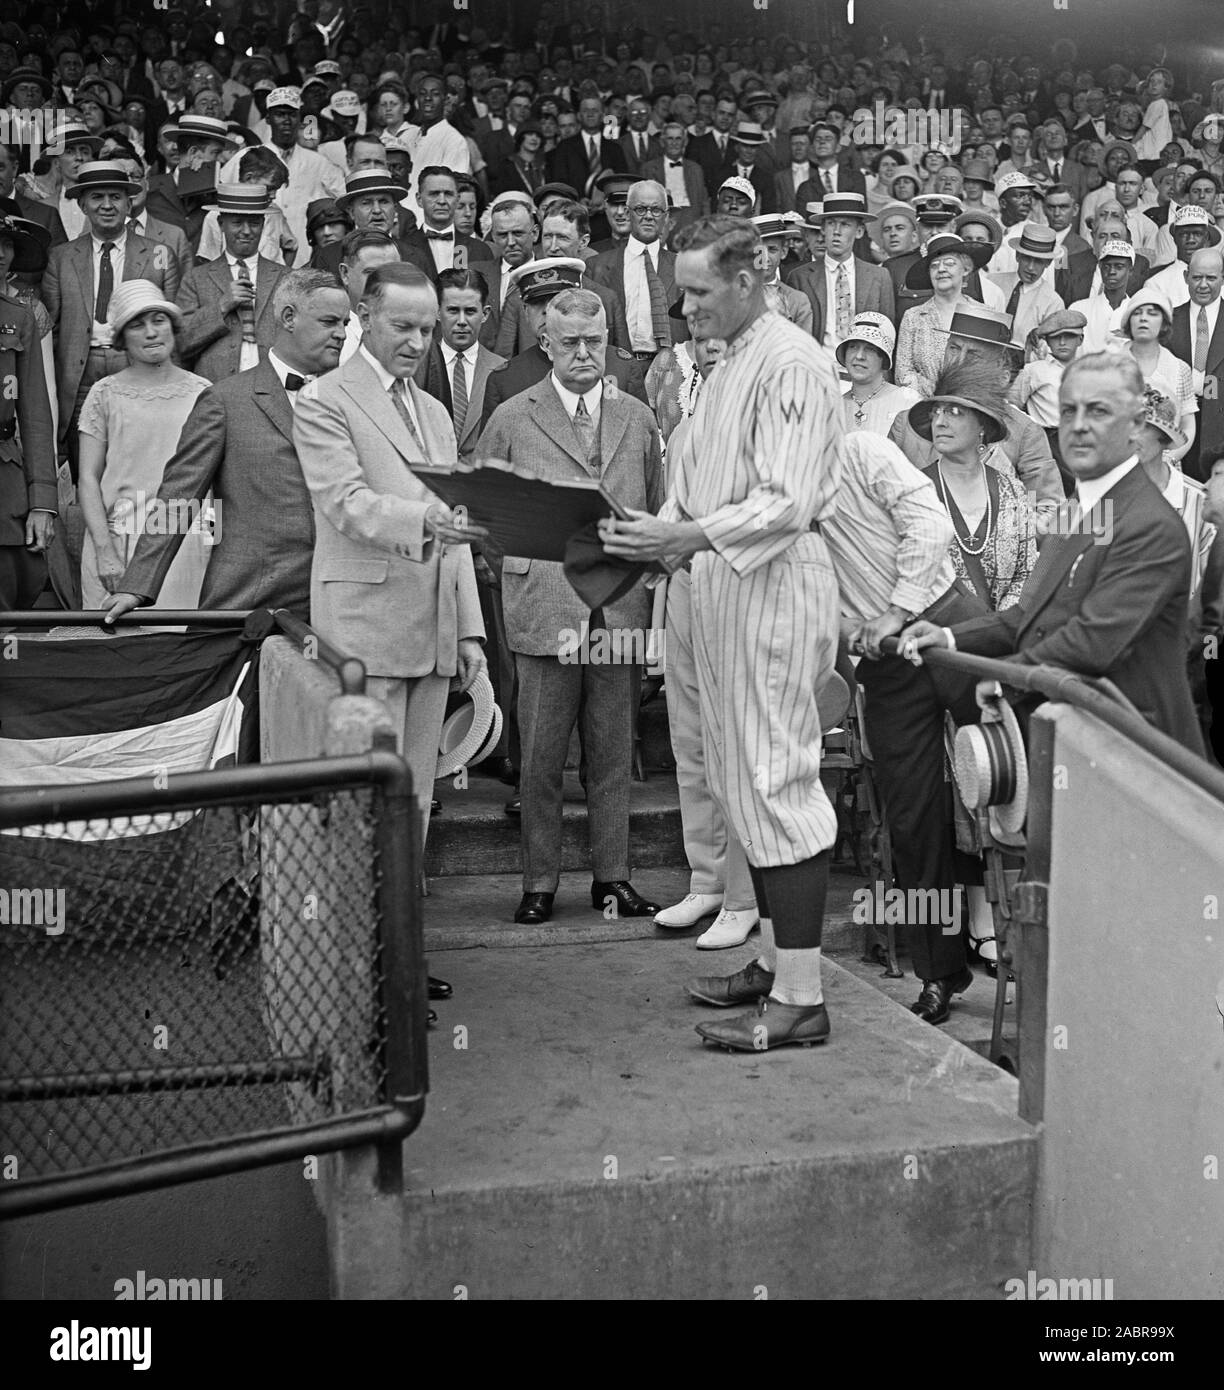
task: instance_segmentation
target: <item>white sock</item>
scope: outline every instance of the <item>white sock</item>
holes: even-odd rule
[[[777,955],[772,920],[767,917],[760,917],[760,953],[757,959],[757,964],[771,973],[775,973],[777,966]]]
[[[779,1002],[792,1005],[812,1006],[823,1002],[821,979],[821,947],[801,949],[786,949],[780,948],[776,949],[777,971],[774,985],[770,992],[770,997]]]

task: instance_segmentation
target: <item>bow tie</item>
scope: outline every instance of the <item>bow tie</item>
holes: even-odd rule
[[[454,236],[453,229],[445,231],[435,231],[426,229],[426,235],[427,239],[453,240]]]
[[[676,169],[683,169],[683,161],[668,161],[668,167]]]
[[[291,372],[286,374],[285,381],[285,388],[287,392],[296,392],[302,389],[311,378],[305,377]]]

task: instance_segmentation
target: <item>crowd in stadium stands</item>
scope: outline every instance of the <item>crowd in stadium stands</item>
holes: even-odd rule
[[[1206,733],[1224,615],[1224,75],[1128,44],[1122,62],[1085,66],[1069,39],[1034,36],[1029,53],[937,35],[907,44],[860,26],[821,43],[772,32],[757,11],[694,31],[622,6],[541,4],[520,32],[451,6],[221,1],[175,8],[37,4],[8,11],[0,36],[0,609],[287,606],[363,658],[429,765],[447,679],[475,680],[485,660],[507,724],[486,769],[516,789],[506,811],[524,818],[524,922],[548,917],[558,873],[562,771],[573,728],[582,731],[597,904],[612,894],[622,914],[659,914],[628,882],[628,784],[642,657],[567,665],[554,650],[557,633],[606,616],[548,566],[472,546],[447,507],[382,477],[378,440],[403,430],[399,451],[410,461],[509,459],[548,475],[615,476],[629,504],[655,512],[668,492],[667,459],[719,363],[720,346],[686,320],[674,239],[713,213],[747,220],[759,233],[767,305],[824,347],[842,393],[843,424],[877,501],[921,483],[945,516],[948,573],[992,611],[1014,606],[1075,480],[1059,449],[1060,382],[1078,356],[1114,353],[1140,372],[1145,393],[1138,465],[1183,522],[1192,565],[1183,654]],[[738,945],[757,922],[750,881],[721,864],[661,920],[682,927],[723,906],[705,945]],[[399,620],[441,653],[425,674],[384,651]],[[605,606],[624,627],[649,627],[650,593],[642,584]],[[146,524],[159,495],[200,503],[180,532]],[[685,722],[678,681],[668,691],[679,762]],[[453,603],[415,583],[426,554]],[[368,441],[350,401],[383,431]]]

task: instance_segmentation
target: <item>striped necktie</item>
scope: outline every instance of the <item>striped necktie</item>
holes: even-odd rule
[[[256,343],[254,304],[246,301],[238,306],[238,314],[242,330],[242,339],[244,343]],[[236,278],[240,283],[248,285],[252,283],[245,263],[241,260],[236,263],[235,272]]]
[[[391,399],[397,411],[404,423],[412,439],[424,455],[424,447],[406,401],[406,383],[404,379],[398,377],[389,389]]]
[[[645,250],[642,255],[648,286],[652,326],[651,331],[658,347],[662,348],[671,346],[671,331],[666,294],[662,281],[652,262],[649,250]]]
[[[460,440],[463,435],[469,404],[463,353],[457,353],[454,359],[452,381],[452,415],[456,440]]]
[[[1010,295],[1006,305],[1005,312],[1014,320],[1018,308],[1022,286],[1022,284],[1018,279]]]
[[[1200,306],[1196,321],[1196,331],[1192,365],[1194,370],[1198,372],[1206,372],[1209,343],[1209,327],[1206,306]]]
[[[839,263],[835,283],[835,301],[836,331],[839,340],[847,338],[850,332],[853,317],[850,291],[844,262]]]

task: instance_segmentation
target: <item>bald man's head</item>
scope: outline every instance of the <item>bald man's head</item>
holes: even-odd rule
[[[1187,267],[1187,279],[1192,302],[1200,306],[1208,306],[1219,299],[1224,281],[1224,256],[1219,249],[1203,249],[1194,253]]]

